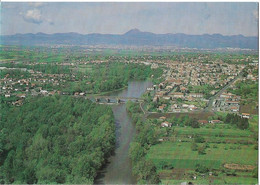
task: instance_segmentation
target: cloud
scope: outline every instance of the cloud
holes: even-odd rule
[[[44,22],[46,22],[50,24],[50,25],[54,25],[54,23],[51,19],[47,19],[43,17],[40,10],[38,9],[30,9],[32,10],[27,10],[26,13],[20,13],[23,17],[23,19],[27,22],[36,24],[40,24]]]
[[[54,22],[50,19],[46,19],[46,23],[47,21],[50,25],[54,25]]]
[[[21,13],[23,15],[23,19],[27,22],[33,23],[36,24],[40,24],[44,21],[43,20],[40,10],[36,9],[31,9],[33,10],[28,10],[25,14]]]

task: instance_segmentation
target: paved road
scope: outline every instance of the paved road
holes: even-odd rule
[[[197,113],[208,112],[212,112],[212,107],[213,101],[217,98],[227,89],[239,78],[241,78],[244,72],[243,73],[243,69],[239,74],[224,87],[213,96],[210,98],[207,106],[204,110],[194,111],[189,113],[195,113],[193,112]],[[143,105],[144,102],[140,102],[140,107],[146,117],[151,114],[156,114],[159,112],[149,112],[144,110]],[[174,114],[178,114],[177,112],[175,113],[171,113]]]
[[[204,110],[205,112],[212,111],[212,105],[214,100],[216,99],[227,89],[239,78],[241,78],[244,72],[243,71],[243,70],[232,80],[223,88],[219,91],[213,96],[210,98],[207,106]]]

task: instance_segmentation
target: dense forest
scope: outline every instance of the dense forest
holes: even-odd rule
[[[110,107],[106,106],[97,105],[87,100],[61,96],[54,96],[50,97],[27,98],[23,106],[15,107],[1,102],[0,146],[0,184],[6,183],[31,184],[36,183],[45,184],[50,183],[55,184],[59,183],[88,184],[93,182],[98,170],[114,150],[115,142],[115,129],[113,113]]]

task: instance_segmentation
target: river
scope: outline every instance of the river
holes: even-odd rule
[[[132,141],[136,131],[134,126],[132,123],[131,119],[126,110],[126,104],[119,104],[117,105],[111,105],[114,114],[116,127],[116,145],[115,154],[108,159],[108,162],[99,173],[95,180],[95,184],[136,184],[136,180],[132,173],[132,169],[131,162],[128,156],[129,147],[131,142]],[[152,83],[148,81],[130,81],[126,89],[106,94],[110,96],[129,97],[139,98],[146,90],[147,87],[151,87]]]

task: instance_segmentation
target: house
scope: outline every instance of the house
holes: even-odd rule
[[[184,98],[184,94],[180,92],[174,92],[176,93],[172,93],[172,97],[175,98]]]
[[[153,87],[149,87],[148,86],[147,91],[153,91],[155,89]]]
[[[201,93],[190,93],[189,96],[195,98],[202,98],[203,96],[203,94]]]
[[[231,106],[239,105],[239,101],[226,101],[225,104],[228,105],[233,105]]]
[[[208,123],[208,121],[206,120],[198,120],[198,124],[199,123],[203,125]]]
[[[159,102],[159,97],[158,96],[154,96],[153,101],[154,102]]]
[[[171,110],[179,108],[178,104],[174,104],[172,105],[171,106]]]
[[[190,106],[187,104],[182,104],[183,109],[184,108],[188,108]]]
[[[169,96],[163,96],[162,98],[166,100],[171,100],[171,97]]]
[[[181,112],[181,109],[173,109],[173,112]]]
[[[44,95],[47,95],[48,93],[48,91],[46,90],[40,90],[40,93]]]
[[[220,96],[220,98],[232,98],[232,96],[235,96],[231,93],[222,93]]]
[[[184,87],[181,87],[180,90],[182,92],[187,92],[188,89]]]
[[[238,112],[239,110],[239,108],[237,107],[230,107],[230,110],[233,112]]]
[[[12,96],[9,94],[5,94],[5,96],[6,98]]]
[[[217,123],[222,123],[222,121],[218,120],[212,120],[208,122],[213,124]]]
[[[158,107],[158,110],[162,111],[163,110],[165,106],[162,105]]]
[[[152,63],[151,68],[151,69],[155,69],[159,67],[159,65],[155,63]]]
[[[47,94],[54,96],[52,95],[54,95],[56,91],[52,91]]]
[[[173,89],[173,86],[169,86],[171,85],[167,86],[166,87],[167,90],[172,89]]]
[[[217,91],[216,90],[212,90],[210,93],[211,95],[215,95]]]
[[[158,120],[165,120],[167,118],[163,116],[158,118],[160,119]]]
[[[13,105],[18,106],[19,106],[23,104],[23,100],[19,99],[21,100],[17,100],[16,102],[12,102]]]
[[[25,98],[26,96],[26,94],[17,94],[16,96],[20,98]]]
[[[161,123],[161,127],[171,127],[172,125],[173,124],[166,121]]]
[[[241,116],[243,118],[245,118],[249,119],[250,118],[250,114],[248,113],[242,113]]]

